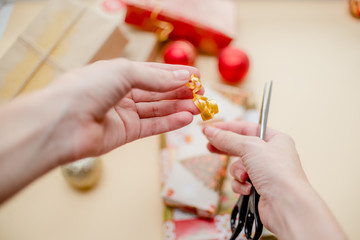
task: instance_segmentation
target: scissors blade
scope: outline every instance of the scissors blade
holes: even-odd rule
[[[268,114],[269,110],[270,102],[272,87],[272,81],[270,81],[270,84],[266,83],[265,84],[262,102],[260,114],[259,125],[260,123],[260,136],[259,136],[263,141],[265,138],[267,124]]]
[[[245,221],[245,235],[248,240],[258,240],[261,236],[263,228],[263,224],[262,224],[258,210],[258,204],[260,197],[253,185],[251,191],[249,198],[247,214]],[[260,132],[259,136],[263,141],[265,138],[267,123],[271,95],[272,87],[272,81],[270,81],[270,84],[266,83],[265,84],[262,102],[261,107],[259,123],[260,125]],[[253,233],[253,227],[254,226],[255,230]],[[252,182],[249,180],[250,184]]]

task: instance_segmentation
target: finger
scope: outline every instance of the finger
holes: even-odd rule
[[[184,81],[187,82],[190,78],[191,74],[195,74],[199,75],[199,71],[193,67],[181,65],[176,65],[155,63],[131,62],[128,73],[129,77],[132,81],[132,86],[135,88],[139,88],[145,90],[160,92],[164,92],[169,91],[181,86]]]
[[[148,66],[141,63],[134,62],[124,59],[114,59],[112,60],[105,60],[96,62],[68,73],[63,76],[64,81],[58,83],[66,88],[71,81],[73,87],[68,91],[75,96],[87,97],[90,99],[95,99],[98,104],[97,109],[91,106],[96,118],[101,119],[107,111],[134,88],[157,92],[166,92],[174,90],[185,85],[188,81],[190,77],[190,72],[186,66],[182,68],[178,67],[173,70],[165,70],[162,68],[156,68],[152,66]]]
[[[190,72],[184,69],[172,71],[157,69],[150,67],[144,66],[140,69],[138,65],[131,63],[127,72],[126,76],[127,80],[131,83],[132,88],[137,88],[150,91],[161,92],[166,92],[180,87],[186,84],[190,78]]]
[[[179,112],[167,116],[161,117],[149,118],[141,119],[141,127],[140,138],[154,135],[174,130],[185,126],[191,123],[193,119],[193,115],[191,113],[187,112]]]
[[[163,92],[170,91],[185,85],[190,78],[191,72],[185,67],[172,68],[171,70],[162,68],[156,68],[152,66],[137,62],[133,62],[125,59],[114,59],[112,60],[107,60],[99,61],[87,66],[87,69],[86,73],[91,76],[91,74],[97,74],[97,81],[102,80],[101,83],[111,87],[117,92],[121,92],[122,97],[133,88],[137,88],[150,91]],[[100,73],[107,77],[100,78]]]
[[[248,182],[247,181],[242,183],[236,180],[233,180],[231,184],[232,188],[233,191],[242,195],[249,195],[250,193],[251,187],[252,185]]]
[[[242,135],[251,136],[259,136],[259,124],[251,122],[241,121],[233,121],[229,122],[218,122],[214,123],[214,126],[223,130],[231,131]],[[267,128],[266,131],[265,141],[269,141],[272,138],[279,133],[279,132],[270,128]]]
[[[199,114],[199,110],[198,109],[195,105],[192,100],[188,99],[189,100],[178,100],[162,101],[149,103],[145,102],[136,104],[137,111],[139,115],[140,119],[141,118],[160,117],[172,114],[178,112],[186,111],[191,113],[195,115],[195,114]]]
[[[242,183],[246,182],[249,178],[248,173],[247,173],[245,168],[241,160],[242,159],[239,159],[230,166],[230,174],[238,181]]]
[[[256,145],[261,142],[260,138],[241,135],[231,131],[221,130],[223,129],[213,127],[209,125],[204,128],[204,134],[208,139],[211,145],[212,145],[217,149],[229,155],[233,155],[242,157],[248,148]]]
[[[182,65],[171,64],[167,64],[152,62],[139,62],[139,64],[143,64],[142,65],[151,67],[160,69],[173,71],[182,69],[187,70],[191,73],[189,74],[196,74],[200,79],[200,73],[198,69],[194,67],[190,66]]]
[[[193,93],[191,89],[190,90],[187,86],[183,86],[179,88],[168,92],[162,93],[156,92],[150,91],[152,92],[142,90],[140,89],[134,89],[132,92],[132,97],[135,102],[150,102],[162,100],[183,99],[189,99],[193,98]],[[203,87],[196,93],[202,95],[204,94],[204,89]]]
[[[224,152],[219,150],[209,143],[207,145],[207,149],[211,152],[213,153],[225,155],[230,155]]]

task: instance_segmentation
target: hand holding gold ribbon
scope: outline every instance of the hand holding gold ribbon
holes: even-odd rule
[[[189,81],[186,85],[188,87],[193,90],[193,99],[194,103],[197,107],[199,110],[203,121],[206,121],[211,119],[215,116],[214,115],[218,113],[218,107],[215,101],[215,100],[210,99],[210,100],[204,96],[196,94],[201,88],[202,86],[200,79],[194,74],[192,74]]]

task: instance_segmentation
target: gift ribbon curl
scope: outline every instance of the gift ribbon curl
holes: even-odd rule
[[[195,94],[201,89],[202,85],[200,79],[194,74],[192,74],[189,81],[186,85],[188,87],[193,91],[193,101],[199,110],[203,121],[206,121],[211,119],[215,116],[214,115],[218,113],[218,106],[215,101],[215,100],[210,99],[210,100],[206,97],[201,95]]]
[[[162,42],[167,40],[171,32],[173,31],[174,27],[170,22],[164,21],[157,19],[158,16],[161,10],[161,7],[158,6],[154,8],[154,9],[151,13],[150,18],[155,26],[156,28],[156,32],[158,39],[158,40]]]

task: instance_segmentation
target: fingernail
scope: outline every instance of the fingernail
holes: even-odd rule
[[[243,182],[246,182],[248,180],[248,176],[247,172],[243,171],[245,172],[242,172],[240,176],[240,180]]]
[[[190,72],[187,70],[175,70],[177,71],[173,71],[173,73],[176,79],[182,81],[189,80],[190,76]]]
[[[216,128],[211,126],[206,126],[204,130],[204,134],[209,138],[211,138],[216,135],[216,133],[220,130]]]

